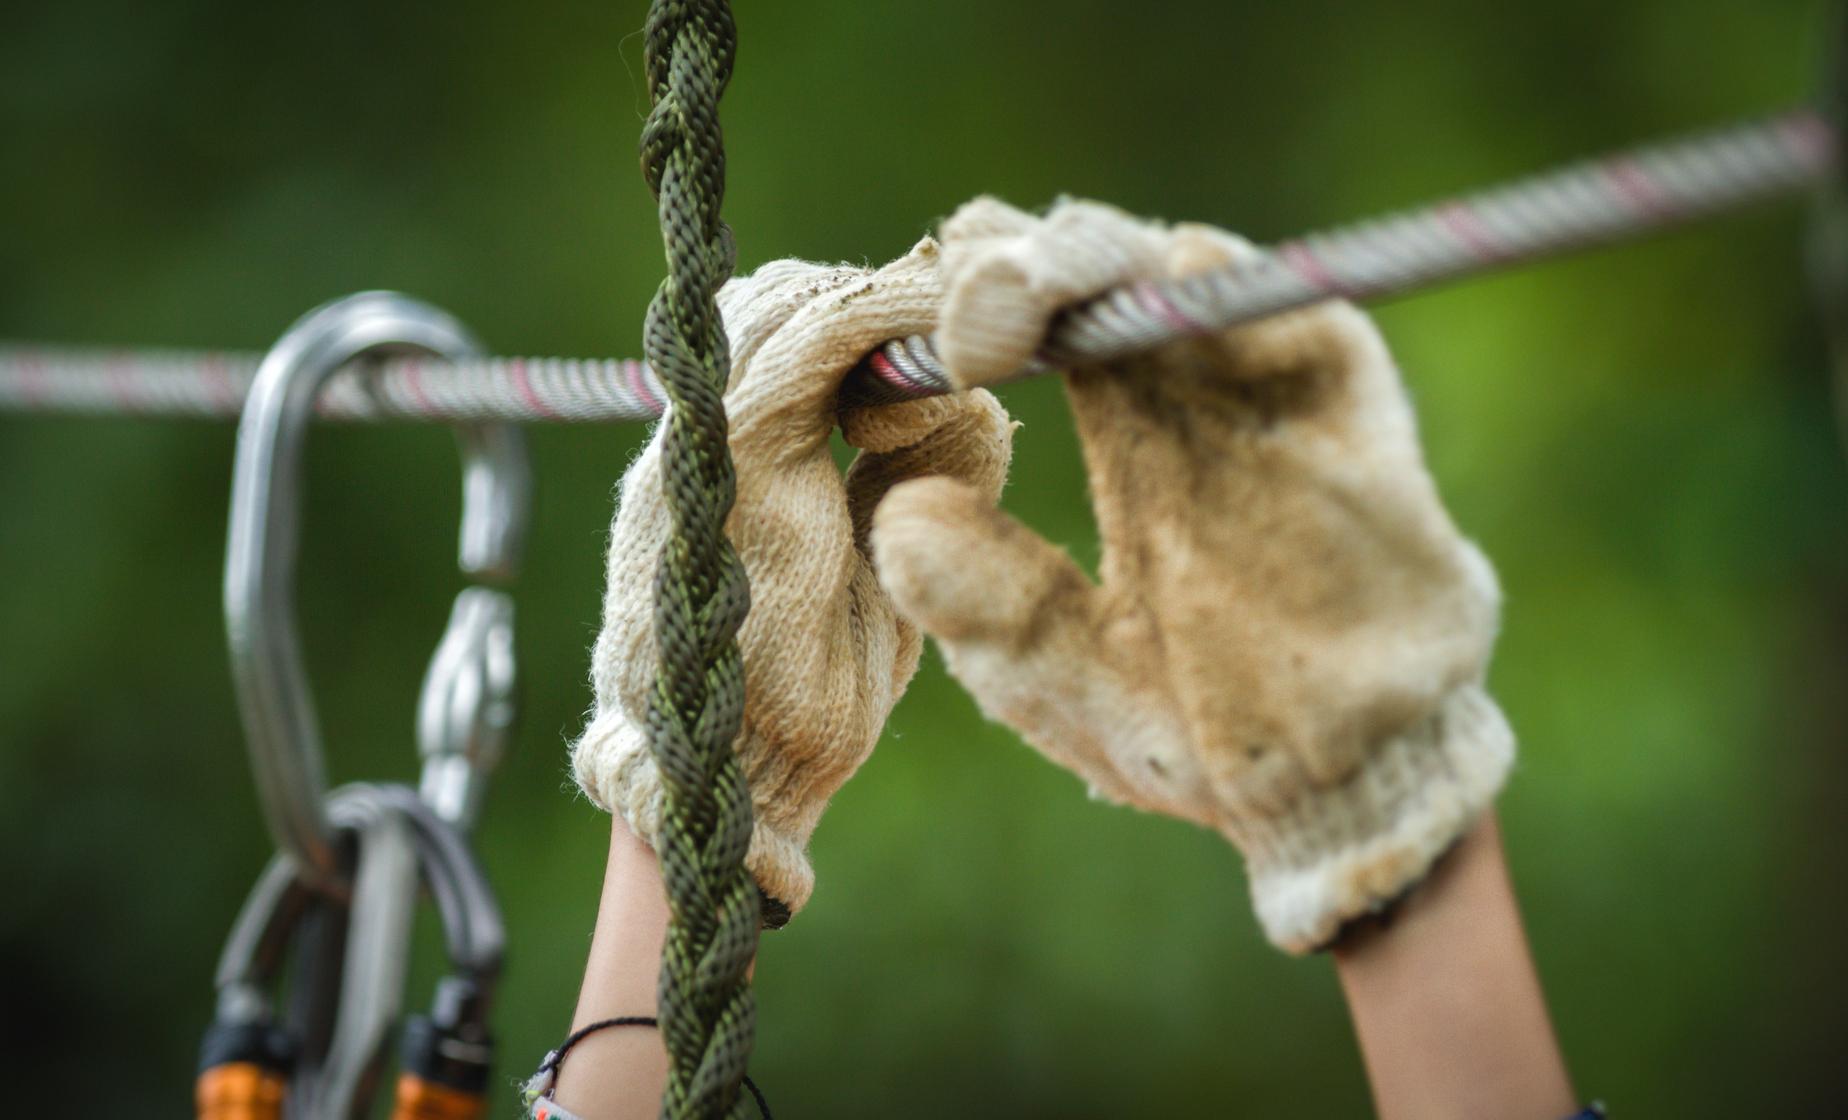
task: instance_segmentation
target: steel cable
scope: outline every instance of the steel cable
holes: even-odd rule
[[[1071,310],[1059,320],[1043,351],[1047,361],[1098,360],[1330,298],[1380,299],[1598,244],[1627,240],[1770,198],[1800,193],[1828,180],[1836,150],[1835,132],[1815,110],[1799,109],[1759,121],[1614,154],[1448,201],[1287,241],[1259,260],[1182,280],[1121,288]],[[512,420],[534,422],[607,422],[660,416],[667,393],[651,370],[638,361],[493,357],[457,365],[389,358],[375,374],[351,369],[335,376],[318,403],[325,419]],[[237,415],[259,356],[250,354],[0,345],[0,410],[231,418]],[[893,340],[869,356],[842,389],[843,405],[885,402],[947,392],[951,384],[927,337]],[[1051,367],[1043,363],[1020,372],[1023,377]]]

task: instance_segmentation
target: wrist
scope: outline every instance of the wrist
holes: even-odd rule
[[[656,855],[618,816],[614,818],[601,898],[585,976],[571,1026],[573,1033],[604,1019],[655,1016],[662,952],[671,915]],[[557,1070],[554,1095],[559,1104],[587,1116],[632,1116],[640,1120],[657,1114],[660,1089],[667,1083],[668,1058],[659,1034],[655,1030],[599,1031],[583,1038]]]
[[[1492,813],[1464,835],[1415,890],[1379,922],[1357,927],[1331,951],[1350,1008],[1382,1120],[1491,1116],[1553,1120],[1574,1114],[1577,1104],[1553,1033],[1523,932]]]
[[[671,916],[656,854],[618,817],[612,819],[611,839],[591,951],[573,1028],[618,1015],[653,1015],[656,1005],[659,965]]]
[[[1337,783],[1310,789],[1275,816],[1242,818],[1225,829],[1246,857],[1255,909],[1269,939],[1290,953],[1305,953],[1327,946],[1346,924],[1386,908],[1415,886],[1491,805],[1513,762],[1513,735],[1498,708],[1478,684],[1457,688],[1422,724],[1382,741],[1359,766]]]
[[[619,711],[612,711],[595,719],[573,751],[573,770],[578,786],[594,804],[610,814],[653,868],[665,804],[665,792],[657,763],[641,729]],[[805,847],[821,812],[822,801],[766,805],[755,799],[757,787],[787,790],[790,784],[750,770],[754,797],[752,835],[745,863],[760,891],[765,927],[778,929],[811,897],[815,876]],[[737,746],[741,758],[764,759],[774,752],[753,748],[748,726]],[[633,862],[634,851],[620,853],[612,846],[612,869],[619,854]]]

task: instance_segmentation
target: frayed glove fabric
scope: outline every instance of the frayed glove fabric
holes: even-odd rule
[[[873,574],[867,537],[873,509],[891,486],[926,475],[943,475],[992,502],[1001,489],[1010,452],[1011,428],[997,400],[983,392],[856,411],[839,417],[844,437],[861,452],[843,478],[829,451],[838,383],[859,358],[886,339],[933,330],[941,296],[936,244],[928,240],[879,271],[781,260],[728,284],[719,296],[734,354],[727,402],[738,495],[726,529],[748,572],[753,605],[739,636],[746,674],[746,711],[738,752],[753,794],[754,828],[747,864],[766,895],[795,912],[810,899],[815,877],[805,849],[829,799],[868,757],[887,717],[917,668],[922,642],[916,627],[899,614]],[[656,657],[651,601],[658,557],[670,523],[661,495],[659,431],[622,480],[610,542],[603,621],[592,659],[596,709],[572,751],[575,778],[592,802],[619,815],[651,846],[659,830],[663,787],[642,730]]]
[[[1482,683],[1498,625],[1499,590],[1488,560],[1452,524],[1423,461],[1412,410],[1381,336],[1359,309],[1334,301],[1066,375],[1066,388],[1080,437],[1102,544],[1101,579],[1095,583],[1063,552],[995,508],[992,493],[946,478],[896,486],[875,516],[874,548],[880,574],[901,608],[939,641],[949,667],[985,711],[1084,779],[1098,796],[1214,827],[1245,853],[1259,921],[1275,944],[1298,953],[1326,944],[1343,924],[1405,893],[1491,802],[1513,761],[1513,736]],[[963,207],[942,229],[946,305],[936,340],[950,375],[965,388],[1005,377],[1032,355],[1057,309],[1118,285],[1219,267],[1256,252],[1245,242],[1205,226],[1162,227],[1092,202],[1064,201],[1040,218],[985,198]]]

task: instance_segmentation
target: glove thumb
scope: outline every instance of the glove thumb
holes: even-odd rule
[[[947,477],[929,477],[903,482],[890,491],[874,512],[872,538],[874,562],[882,583],[901,611],[928,633],[949,645],[981,644],[1018,652],[1065,638],[1087,639],[1093,624],[1095,588],[1069,556],[1002,511],[973,486]]]
[[[1183,789],[1195,780],[1192,762],[1174,748],[1185,740],[1162,704],[1148,699],[1124,664],[1149,661],[1140,635],[1109,624],[1103,593],[1064,552],[994,506],[985,495],[962,481],[934,476],[901,483],[889,492],[873,516],[872,549],[878,576],[900,611],[941,644],[947,666],[989,717],[1008,724],[1053,761],[1073,771],[1101,798],[1196,817]],[[1127,775],[1121,752],[1143,769]]]

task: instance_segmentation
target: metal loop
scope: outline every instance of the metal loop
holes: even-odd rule
[[[308,1098],[307,1114],[320,1120],[357,1120],[368,1115],[393,1028],[402,1009],[417,900],[418,850],[412,824],[400,813],[380,805],[366,815],[356,830],[359,842],[333,1032],[317,1078],[294,1087]]]
[[[294,585],[301,517],[301,468],[306,429],[322,386],[339,367],[361,355],[408,352],[456,361],[476,356],[481,348],[459,323],[441,311],[393,292],[366,292],[327,304],[299,320],[264,357],[244,407],[238,433],[224,592],[233,673],[259,793],[272,835],[317,887],[325,888],[340,878],[324,802],[327,790],[321,738],[295,626]],[[465,574],[498,582],[511,578],[519,566],[530,503],[530,474],[522,435],[510,424],[490,424],[460,428],[465,470],[459,561]]]
[[[394,784],[347,786],[330,806],[336,824],[356,827],[361,837],[361,861],[355,877],[338,1016],[314,1094],[314,1112],[324,1120],[357,1120],[369,1116],[387,1046],[401,1013],[419,878],[435,898],[453,974],[437,987],[439,1008],[458,987],[470,994],[468,1013],[485,1037],[485,1016],[504,950],[504,926],[486,877],[459,833],[408,787]],[[385,844],[387,855],[369,857],[366,845]],[[409,863],[396,849],[408,845]]]
[[[315,994],[294,983],[287,1028],[300,1062],[288,1087],[293,1108],[303,1116],[333,1120],[368,1115],[386,1042],[399,1018],[418,881],[427,886],[436,905],[452,972],[438,987],[437,1007],[485,1028],[485,1017],[505,951],[504,923],[486,876],[458,829],[442,818],[407,785],[354,783],[332,793],[327,814],[337,833],[346,838],[357,869],[351,889],[340,899],[307,888],[294,862],[280,853],[265,869],[243,907],[221,954],[216,979],[219,995],[215,1029],[276,1025],[273,988],[292,949],[297,965],[316,972],[313,987],[339,990],[338,1004],[328,1003],[329,1029],[312,1039],[310,1020],[322,1016]],[[311,927],[303,921],[312,915],[322,920]]]

